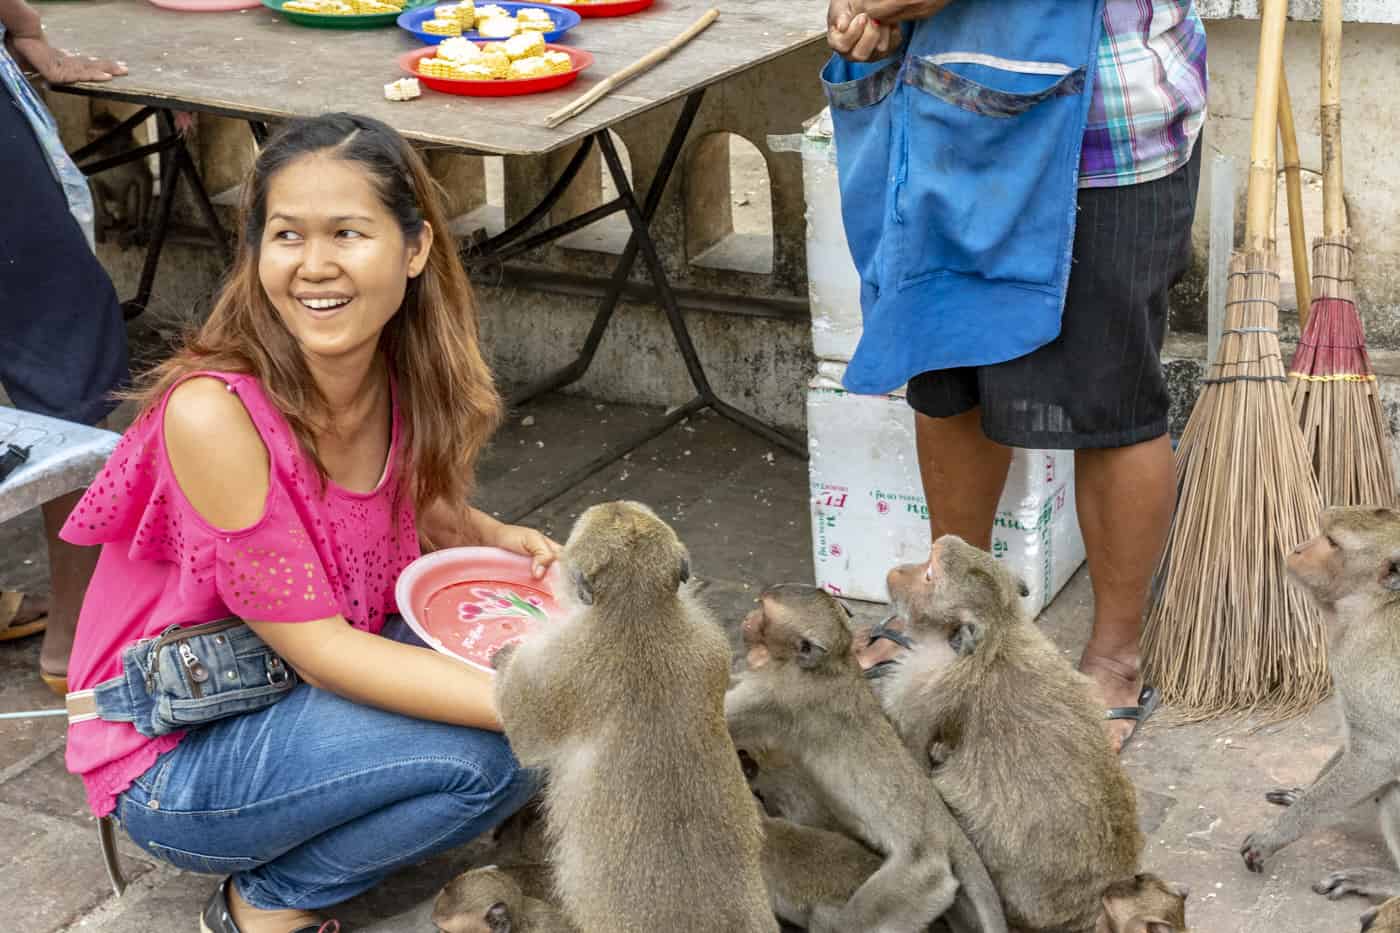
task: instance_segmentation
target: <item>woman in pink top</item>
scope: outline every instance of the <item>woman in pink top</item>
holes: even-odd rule
[[[333,114],[293,124],[263,149],[244,191],[242,238],[235,264],[207,322],[184,349],[148,376],[142,396],[146,407],[65,525],[68,542],[103,547],[80,619],[69,675],[71,690],[85,691],[122,673],[122,648],[166,630],[233,616],[240,618],[304,680],[272,706],[151,738],[128,723],[89,718],[70,725],[66,764],[83,779],[95,815],[113,814],[144,851],[184,869],[227,875],[200,917],[204,933],[282,933],[320,929],[316,911],[361,893],[396,869],[469,840],[504,819],[528,798],[534,783],[516,764],[501,733],[488,676],[422,646],[395,620],[394,583],[421,546],[491,545],[533,556],[538,577],[555,558],[558,546],[533,530],[503,524],[466,505],[476,458],[500,419],[501,404],[478,344],[474,304],[435,186],[419,157],[392,129],[367,117]]]

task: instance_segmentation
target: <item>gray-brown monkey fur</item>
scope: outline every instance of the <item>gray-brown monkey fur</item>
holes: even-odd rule
[[[763,876],[769,892],[774,913],[785,921],[806,928],[812,925],[814,917],[834,917],[868,878],[880,868],[883,859],[869,848],[841,833],[798,824],[786,819],[764,816],[763,821],[765,835],[762,862]]]
[[[1188,933],[1185,918],[1185,904],[1190,892],[1185,886],[1169,882],[1152,873],[1139,873],[1133,877],[1109,885],[1103,892],[1101,913],[1094,933]]]
[[[444,933],[578,933],[556,906],[538,898],[527,895],[514,870],[498,866],[489,866],[465,872],[446,885],[435,901],[431,919],[436,928]]]
[[[729,682],[730,650],[721,627],[680,589],[689,576],[688,554],[672,529],[641,503],[615,502],[590,507],[575,523],[560,560],[567,619],[497,656],[495,694],[500,717],[515,754],[522,765],[546,769],[545,814],[557,892],[566,914],[585,933],[680,933],[722,930],[734,933],[775,933],[778,928],[761,875],[762,825],[724,722],[724,694]]]
[[[741,761],[746,762],[744,772],[754,796],[759,800],[766,815],[786,820],[797,824],[835,832],[841,831],[842,824],[807,773],[795,760],[780,749],[775,747],[755,750],[740,749]]]
[[[804,769],[847,833],[884,857],[881,867],[861,887],[836,917],[815,916],[810,927],[813,931],[865,931],[885,933],[921,931],[946,912],[958,931],[1006,930],[996,891],[972,848],[921,769],[904,748],[855,658],[843,610],[832,597],[815,587],[789,584],[767,589],[742,625],[748,666],[726,699],[726,715],[737,746],[761,757],[772,748]]]
[[[1338,819],[1350,808],[1371,798],[1377,799],[1380,823],[1393,864],[1385,868],[1358,868],[1332,873],[1313,886],[1314,890],[1335,899],[1351,892],[1384,899],[1400,895],[1400,876],[1393,870],[1400,861],[1400,738],[1400,622],[1400,513],[1386,507],[1327,508],[1321,518],[1321,534],[1296,548],[1287,560],[1290,576],[1303,586],[1320,609],[1327,627],[1329,667],[1344,725],[1344,741],[1308,787],[1269,791],[1267,800],[1287,807],[1267,830],[1249,835],[1240,849],[1249,869],[1262,872],[1265,859],[1295,840]]]
[[[137,159],[108,169],[90,177],[95,212],[94,231],[96,242],[105,242],[109,232],[116,232],[122,245],[142,239],[145,232],[145,224],[153,198],[154,180],[145,159]],[[133,131],[126,131],[106,141],[93,153],[91,160],[95,161],[123,154],[139,146]],[[87,134],[89,143],[94,143],[119,126],[121,121],[111,113],[100,113],[93,117]]]
[[[1369,909],[1361,915],[1360,921],[1362,933],[1400,933],[1400,897],[1396,897],[1387,900],[1381,904]]]
[[[1018,598],[1023,588],[994,557],[951,535],[934,541],[929,563],[896,567],[886,578],[894,610],[915,644],[881,686],[884,707],[913,756],[931,767],[935,785],[978,851],[1000,892],[1009,925],[1025,932],[1088,933],[1096,926],[1101,894],[1111,882],[1135,875],[1143,841],[1138,825],[1135,793],[1103,730],[1104,708],[1088,678],[1075,670],[1022,612]]]

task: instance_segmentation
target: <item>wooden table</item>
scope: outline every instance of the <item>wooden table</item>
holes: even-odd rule
[[[512,395],[513,405],[572,383],[587,371],[639,253],[647,265],[697,395],[623,449],[604,455],[563,480],[571,486],[683,419],[708,407],[804,458],[806,446],[719,399],[709,383],[659,259],[649,227],[708,86],[823,38],[826,6],[823,0],[659,0],[651,9],[629,17],[583,20],[564,40],[595,55],[595,65],[564,90],[513,98],[466,98],[424,90],[422,98],[407,102],[386,101],[382,85],[401,77],[396,57],[422,44],[397,26],[363,30],[330,30],[297,26],[267,7],[224,13],[183,13],[164,10],[142,0],[47,2],[36,2],[52,45],[127,62],[130,74],[109,82],[66,86],[56,90],[144,105],[123,127],[159,115],[160,141],[123,155],[85,163],[100,141],[73,154],[89,175],[158,151],[162,158],[161,197],[137,296],[125,304],[131,316],[147,305],[180,179],[190,183],[206,223],[222,243],[227,241],[195,166],[174,128],[172,110],[193,110],[247,120],[260,142],[266,137],[265,121],[342,110],[378,117],[412,140],[475,154],[511,156],[540,155],[579,141],[583,144],[535,209],[503,233],[463,250],[469,267],[507,260],[620,211],[627,214],[632,230],[580,354],[571,364]],[[631,190],[607,128],[680,97],[686,98],[654,179],[644,196]],[[720,19],[685,48],[553,130],[544,126],[544,117],[689,26],[713,5],[721,10]],[[576,176],[592,146],[598,145],[619,194],[614,200],[561,224],[532,233]],[[547,501],[567,486],[541,492],[537,502]]]

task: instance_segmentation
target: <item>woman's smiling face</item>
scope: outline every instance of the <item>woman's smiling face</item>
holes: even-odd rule
[[[323,152],[302,157],[282,168],[269,182],[265,223],[258,262],[259,279],[274,308],[307,355],[331,360],[377,346],[380,332],[402,306],[409,279],[421,273],[428,259],[433,232],[426,222],[416,242],[407,241],[397,222],[382,202],[369,174],[359,165]]]

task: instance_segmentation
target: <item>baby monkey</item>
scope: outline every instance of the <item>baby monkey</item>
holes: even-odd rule
[[[1102,911],[1094,933],[1187,933],[1185,917],[1185,904],[1190,892],[1185,886],[1168,882],[1151,873],[1139,873],[1133,877],[1110,885],[1105,889],[1102,899]]]
[[[1306,834],[1336,820],[1351,807],[1374,797],[1378,803],[1381,826],[1393,864],[1386,868],[1357,868],[1333,873],[1314,885],[1314,891],[1334,899],[1351,892],[1378,898],[1400,896],[1400,876],[1393,868],[1400,859],[1400,721],[1396,715],[1400,686],[1400,513],[1388,508],[1336,507],[1322,513],[1320,535],[1296,548],[1286,561],[1291,577],[1305,587],[1322,612],[1328,631],[1329,666],[1344,725],[1344,741],[1307,788],[1278,789],[1265,794],[1268,801],[1288,807],[1267,830],[1248,835],[1240,850],[1249,870],[1261,873],[1265,859]]]
[[[884,680],[881,694],[885,709],[914,758],[931,768],[934,784],[967,833],[1000,892],[1010,926],[1024,930],[1087,933],[1095,928],[1104,890],[1115,881],[1135,875],[1143,840],[1137,820],[1135,791],[1102,731],[1103,709],[1088,678],[1075,670],[1024,614],[1019,600],[1025,588],[992,555],[950,535],[935,540],[928,564],[898,566],[887,575],[893,608],[914,646]]]
[[[435,902],[431,919],[435,927],[443,933],[578,933],[556,907],[542,900],[524,895],[520,882],[508,871],[494,865],[465,872],[445,886]]]
[[[808,928],[816,933],[875,931],[882,933],[917,933],[946,912],[956,931],[1006,930],[1000,902],[984,867],[927,778],[902,745],[854,656],[844,610],[830,595],[813,586],[788,584],[767,589],[742,625],[748,667],[726,698],[726,717],[736,745],[760,761],[771,748],[803,768],[845,831],[883,857],[882,863],[838,911],[813,909]]]

